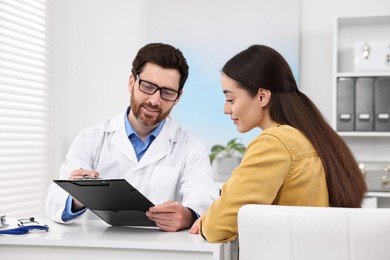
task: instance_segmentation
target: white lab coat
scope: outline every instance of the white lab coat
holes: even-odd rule
[[[138,162],[134,149],[127,136],[125,128],[124,117],[123,113],[114,118],[96,126],[82,130],[75,139],[72,144],[60,171],[60,179],[68,179],[72,171],[80,168],[98,171],[102,179],[125,179],[142,193],[154,204],[160,204],[169,200],[177,201],[201,215],[205,212],[218,195],[218,190],[213,181],[213,175],[207,151],[202,143],[196,138],[184,130],[169,116],[166,121],[160,133],[150,146],[140,161]],[[46,203],[46,212],[49,218],[58,222],[63,222],[61,218],[68,194],[53,182],[48,189],[48,195]]]

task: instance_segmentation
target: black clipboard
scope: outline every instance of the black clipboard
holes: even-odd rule
[[[71,196],[79,201],[107,223],[113,226],[143,226],[156,227],[155,223],[147,218],[145,212],[151,207],[155,205],[146,198],[146,197],[124,179],[109,179],[105,180],[99,179],[90,179],[86,180],[52,180],[58,185],[70,194]]]

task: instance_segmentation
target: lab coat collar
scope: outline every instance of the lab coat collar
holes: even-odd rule
[[[171,116],[168,116],[164,125],[156,139],[155,139],[139,162],[137,158],[133,147],[126,134],[125,125],[124,121],[123,114],[120,114],[109,121],[106,125],[105,132],[108,134],[112,134],[111,143],[113,145],[120,151],[130,160],[136,165],[135,169],[139,169],[147,166],[161,159],[171,152],[177,140],[176,139],[177,133],[179,129],[179,126]]]
[[[106,123],[104,129],[105,135],[110,136],[109,140],[110,144],[114,146],[126,157],[135,164],[139,163],[134,150],[134,149],[126,133],[125,124],[123,116],[123,114],[121,114],[111,119],[107,122]]]
[[[163,158],[170,153],[173,149],[176,142],[176,134],[179,128],[176,122],[169,116],[159,134],[149,147],[148,149],[137,165],[137,168],[141,168],[149,165],[150,164],[154,163]]]

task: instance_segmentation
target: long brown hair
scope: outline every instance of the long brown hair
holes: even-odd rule
[[[367,191],[366,183],[354,157],[345,143],[337,133],[331,128],[315,105],[306,95],[299,91],[291,70],[285,59],[276,51],[268,46],[260,45],[254,45],[239,53],[229,60],[224,66],[222,70],[225,74],[237,82],[240,87],[244,89],[253,97],[257,94],[259,88],[264,88],[271,91],[270,110],[270,115],[273,120],[281,124],[289,125],[299,130],[309,139],[322,161],[326,176],[330,205],[334,207],[360,207],[366,191]]]

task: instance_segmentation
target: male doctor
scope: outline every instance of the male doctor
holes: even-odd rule
[[[190,227],[198,216],[202,215],[218,196],[218,190],[213,182],[212,171],[207,151],[201,142],[179,126],[169,114],[172,109],[178,102],[183,92],[184,84],[188,76],[188,66],[186,60],[180,50],[166,44],[158,43],[151,43],[140,49],[132,64],[132,72],[129,78],[128,87],[130,94],[130,107],[123,113],[105,122],[81,131],[73,142],[60,171],[60,179],[76,179],[87,175],[104,179],[125,179],[135,187],[157,206],[150,208],[146,214],[149,219],[155,222],[160,229],[166,231],[177,231]],[[49,217],[55,221],[69,224],[89,210],[54,183],[49,187],[46,205],[46,211]]]

